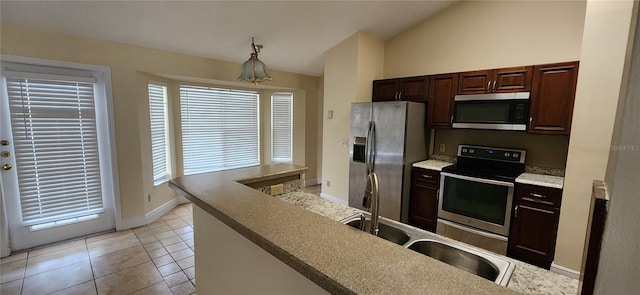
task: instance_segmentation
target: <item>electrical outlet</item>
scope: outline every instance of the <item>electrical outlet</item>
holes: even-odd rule
[[[327,180],[326,184],[328,188],[329,186],[330,188],[331,182]]]
[[[444,144],[440,144],[439,151],[441,152],[445,152],[446,148],[446,145]]]
[[[270,188],[271,194],[272,196],[279,195],[284,193],[284,188],[283,184],[278,184],[276,185],[272,185]]]
[[[149,203],[150,201],[151,203],[151,196],[152,195],[148,194],[148,199],[147,197]]]

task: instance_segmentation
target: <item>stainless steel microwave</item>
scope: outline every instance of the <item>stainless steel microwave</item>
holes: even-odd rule
[[[481,129],[504,130],[516,130],[525,131],[527,126],[527,122],[529,115],[529,92],[515,92],[513,93],[496,93],[472,95],[456,95],[454,101],[454,114],[452,120],[452,128],[458,128]]]

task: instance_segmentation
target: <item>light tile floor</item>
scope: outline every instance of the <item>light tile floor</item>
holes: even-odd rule
[[[54,294],[137,294],[170,295],[195,294],[195,284],[193,222],[191,202],[177,207],[157,220],[143,227],[94,236],[23,252],[1,259],[0,264],[0,295]]]

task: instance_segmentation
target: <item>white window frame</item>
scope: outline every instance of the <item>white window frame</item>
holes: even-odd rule
[[[168,89],[167,84],[153,81],[148,81],[148,90],[150,125],[152,156],[152,174],[154,186],[158,186],[172,179],[173,174],[172,168],[170,125],[170,118],[169,111],[170,107],[168,97]],[[162,102],[152,101],[152,99],[158,99],[158,97],[152,96],[151,87],[161,87],[163,92]],[[154,119],[159,119],[164,123],[160,134],[154,131]],[[160,140],[163,140],[161,150],[153,150],[158,147],[155,143]],[[155,175],[160,174],[156,171],[157,167],[161,169],[161,175],[158,177]],[[162,109],[160,114],[157,109],[161,105]],[[160,116],[160,118],[155,118],[153,114]],[[165,159],[156,158],[157,156],[164,158]],[[164,165],[162,165],[162,160],[164,160]]]
[[[271,96],[271,159],[272,163],[292,163],[293,159],[293,125],[294,95],[290,92],[274,92]],[[283,99],[286,94],[287,96],[289,106],[288,114],[280,114],[283,112],[276,110],[277,105],[276,100]],[[287,156],[286,151],[280,151],[279,145],[280,146],[284,144],[288,144],[289,151]],[[277,134],[282,132],[289,133],[283,138],[278,138]],[[275,122],[279,120],[288,120],[288,122]],[[288,116],[288,119],[283,117]]]
[[[261,136],[260,95],[258,91],[180,84],[180,109],[183,173],[187,175],[210,172],[261,165]],[[208,102],[211,100],[224,101],[235,94],[244,99],[230,100],[227,109],[224,105],[216,105]],[[238,122],[237,118],[255,118],[255,121],[247,122]],[[252,108],[249,113],[244,112],[247,106]],[[242,110],[239,105],[245,106]],[[234,148],[225,149],[230,146]]]

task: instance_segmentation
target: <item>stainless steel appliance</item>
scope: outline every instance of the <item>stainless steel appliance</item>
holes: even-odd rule
[[[514,191],[515,180],[524,170],[526,151],[521,150],[463,145],[458,145],[457,164],[442,168],[439,200],[437,233],[452,237],[500,253],[506,253]]]
[[[529,92],[517,92],[513,93],[496,93],[472,95],[456,95],[454,99],[454,115],[452,121],[452,128],[490,129],[499,130],[526,130],[527,124],[529,117]]]
[[[379,191],[380,197],[379,210],[380,216],[403,222],[408,222],[409,193],[410,189],[410,171],[412,163],[426,159],[427,155],[425,136],[425,105],[421,103],[409,102],[376,102],[372,103],[352,103],[351,108],[351,139],[349,181],[349,206],[364,210],[363,201],[367,177],[370,173],[375,171],[379,180]]]

